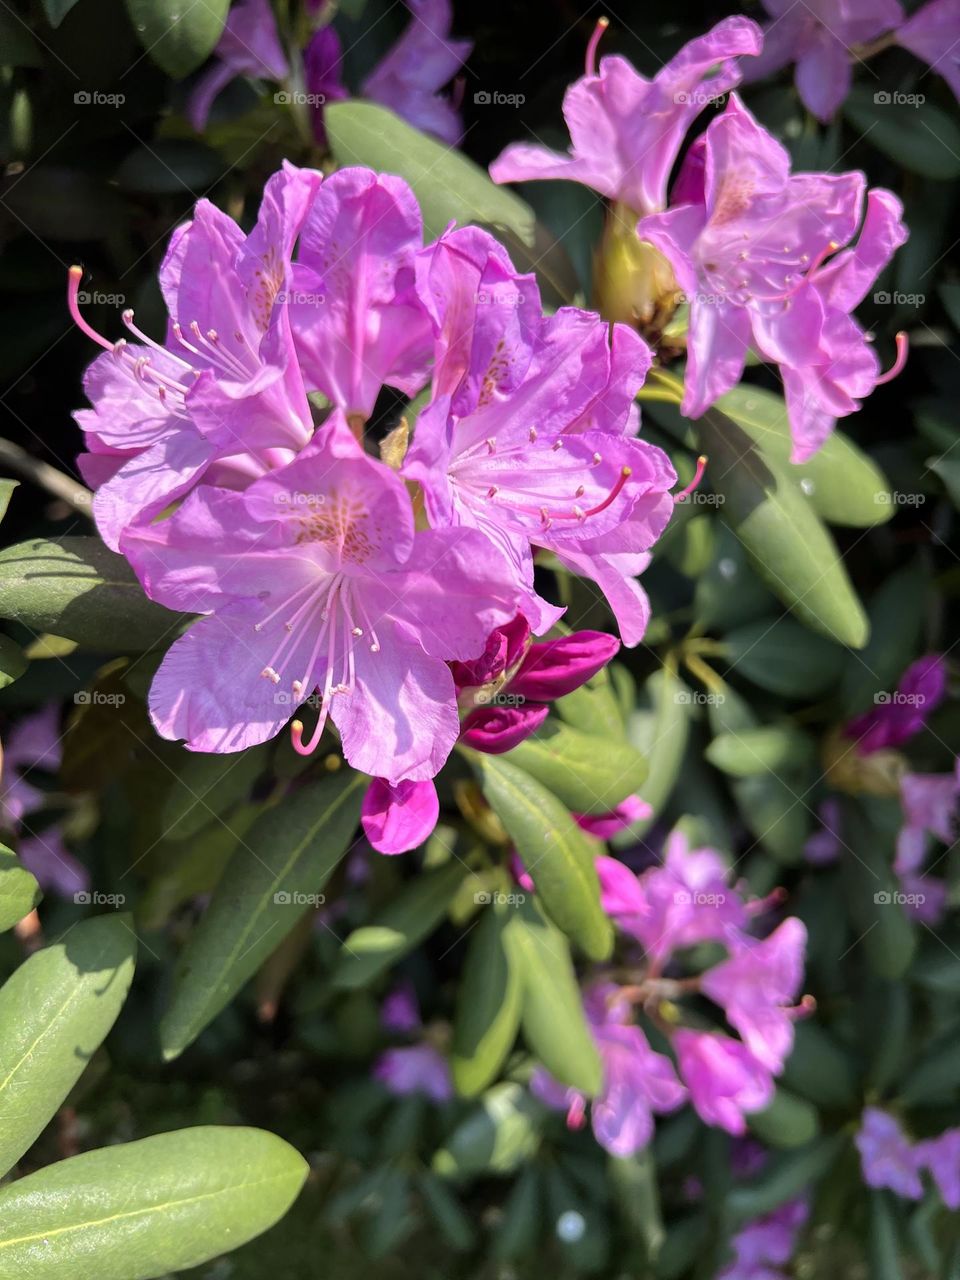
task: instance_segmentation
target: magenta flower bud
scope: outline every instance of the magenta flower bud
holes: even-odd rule
[[[608,814],[596,816],[575,814],[576,821],[581,828],[598,839],[608,840],[635,822],[652,817],[653,809],[638,795],[630,795]]]
[[[536,731],[548,715],[547,706],[525,705],[523,706],[493,707],[481,708],[471,714],[461,735],[461,741],[467,746],[488,754],[502,754],[509,751]]]
[[[481,656],[471,661],[451,663],[451,668],[458,690],[483,686],[497,680],[519,662],[530,639],[530,627],[523,615],[519,613],[511,622],[494,630],[488,638],[485,650]]]
[[[891,694],[878,694],[875,707],[870,711],[856,718],[848,724],[845,731],[848,737],[855,738],[858,752],[863,756],[882,749],[901,746],[921,730],[944,696],[946,680],[946,671],[943,655],[931,654],[921,658],[909,666],[901,678],[897,690]]]
[[[613,636],[593,631],[582,631],[571,635],[532,644],[510,684],[510,693],[534,702],[550,702],[578,688],[604,667],[619,650],[620,642]]]
[[[402,781],[392,786],[385,778],[374,778],[367,790],[362,805],[361,822],[369,843],[380,853],[390,855],[402,853],[418,847],[432,834],[439,816],[439,801],[433,781]]]

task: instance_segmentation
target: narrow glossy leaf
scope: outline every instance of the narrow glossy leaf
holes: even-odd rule
[[[813,1140],[819,1133],[820,1126],[816,1108],[806,1100],[778,1086],[772,1101],[766,1108],[747,1117],[750,1130],[766,1144],[775,1148],[794,1148],[803,1146]]]
[[[554,709],[564,721],[583,732],[619,740],[625,736],[625,725],[612,676],[626,671],[620,664],[604,669],[580,688],[556,700],[553,705]]]
[[[733,531],[721,522],[718,526],[715,542],[715,558],[696,584],[694,602],[696,620],[706,629],[722,631],[774,614],[777,607],[775,598],[750,566],[745,547]]]
[[[892,849],[886,846],[880,833],[859,804],[851,801],[844,805],[844,829],[847,845],[852,852],[843,856],[841,866],[849,914],[860,935],[859,947],[863,949],[874,972],[886,979],[898,979],[909,967],[916,945],[916,931],[904,909],[899,881],[892,870]]]
[[[0,522],[4,519],[8,509],[14,490],[18,487],[20,482],[12,479],[0,479]],[[27,29],[18,24],[25,33],[30,38]],[[0,32],[0,34],[5,34],[5,32]]]
[[[652,1261],[657,1258],[664,1241],[664,1228],[661,1210],[656,1165],[651,1152],[648,1148],[629,1158],[610,1157],[607,1166],[612,1186],[622,1215],[630,1231],[643,1244],[647,1258]]]
[[[457,858],[432,871],[423,871],[414,878],[373,923],[354,930],[343,943],[331,980],[336,988],[349,989],[365,986],[409,952],[434,929],[446,914],[452,899],[469,870]]]
[[[418,1185],[429,1213],[439,1228],[446,1241],[457,1251],[468,1251],[476,1246],[477,1234],[471,1221],[445,1183],[429,1171],[425,1170],[419,1175]]]
[[[730,664],[735,671],[763,689],[791,698],[801,698],[808,701],[828,691],[840,678],[845,655],[841,648],[819,636],[813,634],[789,617],[774,619],[762,619],[728,632],[724,638]]]
[[[928,573],[921,562],[915,562],[885,579],[869,601],[870,638],[864,650],[847,654],[841,684],[841,694],[845,711],[852,715],[868,709],[876,692],[893,691],[908,664],[917,654],[930,586]]]
[[[0,616],[18,621],[35,633],[50,632],[76,641],[83,647],[106,652],[140,652],[173,637],[183,618],[148,600],[127,562],[93,537],[68,537],[55,541],[35,539],[0,550]]]
[[[217,886],[207,910],[189,940],[179,964],[174,990],[159,1029],[165,1059],[177,1057],[225,1006],[293,928],[302,914],[318,903],[318,896],[347,848],[357,826],[364,783],[362,776],[347,769],[296,791],[282,805],[263,813],[235,852]]]
[[[533,1249],[539,1238],[542,1224],[541,1191],[541,1174],[538,1166],[528,1164],[520,1173],[504,1206],[503,1214],[492,1243],[493,1256],[499,1260],[509,1260],[523,1256]]]
[[[36,953],[18,967],[0,991],[0,1171],[6,1172],[26,1151],[56,1111],[115,1022],[128,990],[134,970],[136,942],[127,916],[99,916],[74,926],[62,940]],[[0,1220],[6,1226],[5,1214],[0,1209]]]
[[[498,902],[484,909],[471,934],[458,991],[451,1064],[454,1082],[459,1093],[473,1097],[493,1082],[513,1044],[520,1024],[521,1002],[521,974],[511,952],[505,947],[504,929],[513,907]]]
[[[139,39],[153,61],[172,77],[181,78],[198,68],[212,51],[222,33],[229,6],[229,0],[206,0],[192,4],[185,0],[126,0],[127,10]]]
[[[642,715],[634,714],[628,725],[628,737],[649,763],[649,772],[640,792],[641,797],[653,808],[653,818],[632,825],[624,840],[640,835],[666,805],[677,781],[687,745],[693,708],[693,695],[690,689],[674,672],[664,668],[649,677],[644,689],[652,704],[652,712]]]
[[[843,1046],[818,1022],[808,1019],[796,1023],[793,1049],[788,1059],[782,1079],[788,1089],[822,1108],[844,1109],[854,1107],[857,1097],[858,1075],[855,1061],[849,1051]]]
[[[844,113],[873,146],[912,172],[936,179],[951,179],[960,175],[960,130],[949,115],[931,102],[921,100],[917,102],[902,101],[907,95],[877,94],[873,88],[864,85],[851,90],[844,103]]]
[[[706,758],[718,769],[733,776],[744,777],[794,768],[808,763],[813,759],[814,750],[812,741],[805,733],[789,724],[763,726],[736,734],[722,734],[715,738],[706,749]]]
[[[556,1079],[590,1096],[598,1093],[602,1080],[602,1068],[597,1047],[584,1015],[580,992],[566,940],[543,916],[533,902],[524,902],[512,912],[506,924],[505,939],[512,965],[518,973],[521,986],[521,1024],[525,1040],[532,1051]]]
[[[0,1280],[42,1280],[55,1275],[77,1280],[148,1280],[198,1265],[255,1237],[283,1216],[298,1195],[309,1168],[297,1151],[274,1134],[251,1128],[200,1126],[88,1152],[46,1167],[0,1192]]]
[[[697,423],[701,447],[711,460],[711,482],[715,491],[724,497],[719,514],[743,543],[759,576],[806,626],[832,639],[859,649],[867,640],[867,620],[829,534],[784,467],[764,455],[743,429],[717,410],[711,410]]]
[[[754,1218],[770,1212],[797,1195],[811,1190],[832,1165],[849,1139],[846,1134],[840,1133],[816,1139],[805,1147],[796,1150],[776,1153],[756,1178],[734,1189],[727,1198],[727,1206],[732,1216],[738,1220]]]
[[[447,1139],[446,1144],[434,1155],[433,1168],[441,1177],[485,1173],[509,1173],[527,1161],[536,1153],[541,1141],[541,1129],[546,1113],[525,1087],[508,1081],[490,1089]]]
[[[486,798],[512,840],[525,867],[536,884],[537,896],[552,919],[591,959],[602,960],[610,954],[613,941],[612,928],[601,907],[593,846],[562,804],[548,789],[502,756],[471,754]]]
[[[955,1022],[947,1032],[940,1035],[930,1044],[904,1081],[900,1095],[905,1105],[929,1106],[949,1103],[954,1100],[960,1088],[960,1056],[957,1052],[957,1026]]]
[[[66,16],[77,4],[79,0],[42,0],[44,11],[49,22],[55,28],[59,26]]]
[[[15,854],[4,846],[0,844],[0,932],[10,929],[32,910],[42,900],[42,893],[36,880],[26,869]]]
[[[368,102],[352,101],[328,104],[323,119],[334,155],[341,166],[357,164],[403,177],[413,189],[423,213],[426,242],[439,237],[450,223],[483,225],[505,243],[519,271],[535,270],[558,300],[571,302],[578,288],[576,274],[563,247],[536,220],[533,209],[510,188],[495,184],[483,169],[460,152],[418,131],[385,108]]]
[[[255,780],[265,768],[269,749],[265,746],[225,755],[184,752],[163,808],[162,821],[166,838],[177,841],[194,836],[235,804],[247,796]]]
[[[809,788],[809,782],[797,779],[795,774],[767,773],[731,779],[729,785],[742,817],[752,834],[777,861],[790,865],[800,861],[809,827],[809,812],[804,797]],[[738,739],[741,734],[755,732],[758,727],[757,718],[748,703],[728,685],[724,694],[716,695],[708,707],[710,724],[715,736],[730,736]]]
[[[647,762],[628,742],[614,740],[583,732],[549,718],[541,728],[509,753],[509,761],[540,782],[574,812],[595,815],[606,814],[639,789],[647,776]]]
[[[867,527],[890,520],[894,510],[888,483],[880,468],[839,430],[835,430],[807,463],[796,465],[789,462],[792,445],[786,406],[782,397],[762,388],[739,385],[716,402],[719,409],[740,426],[759,445],[764,456],[784,466],[787,474],[804,495],[815,512],[828,523],[844,526]]]
[[[868,1249],[871,1280],[905,1280],[905,1273],[900,1261],[901,1251],[897,1221],[887,1193],[872,1190],[869,1194],[870,1206]]]

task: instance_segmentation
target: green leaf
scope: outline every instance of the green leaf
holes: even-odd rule
[[[309,1171],[306,1162],[291,1146],[273,1134],[252,1128],[200,1126],[88,1152],[48,1166],[0,1192],[0,1280],[44,1280],[58,1274],[74,1280],[147,1280],[201,1264],[254,1238],[284,1215],[297,1196]]]
[[[741,384],[716,402],[719,409],[742,428],[759,446],[763,455],[781,466],[815,511],[826,522],[842,526],[867,527],[888,521],[894,510],[887,480],[880,468],[843,433],[835,430],[810,460],[801,464],[789,464],[792,443],[786,406],[782,397],[762,388]]]
[[[954,1100],[960,1087],[960,1056],[957,1052],[957,1027],[955,1022],[948,1031],[938,1036],[906,1077],[900,1095],[905,1106],[929,1106],[948,1103]]]
[[[20,862],[19,858],[5,846],[0,843],[0,932],[9,930],[38,905],[43,896],[36,880]]]
[[[5,518],[14,491],[19,485],[19,481],[11,479],[0,479],[0,522]]]
[[[696,583],[694,605],[696,619],[705,630],[724,631],[762,617],[768,617],[776,610],[776,601],[749,565],[745,547],[731,530],[721,522],[717,530],[715,559]]]
[[[782,1204],[798,1195],[811,1189],[833,1164],[849,1139],[845,1134],[839,1133],[815,1140],[803,1148],[776,1153],[756,1178],[735,1188],[727,1198],[727,1206],[732,1216],[739,1221],[757,1217],[771,1212]]]
[[[167,839],[178,841],[195,836],[218,817],[248,795],[255,780],[264,769],[269,751],[268,747],[254,747],[239,753],[220,755],[183,751],[176,775],[163,807],[161,822]]]
[[[744,777],[790,769],[810,763],[813,757],[813,745],[807,734],[789,724],[763,726],[733,734],[721,734],[708,745],[705,753],[707,760],[717,768],[733,776]]]
[[[234,854],[218,884],[208,908],[188,942],[180,962],[170,1004],[159,1025],[164,1059],[176,1058],[235,995],[317,899],[356,831],[365,779],[346,769],[291,794],[282,805],[263,813]]]
[[[468,871],[459,859],[452,859],[436,870],[420,872],[388,906],[374,922],[354,930],[343,943],[331,980],[338,989],[353,989],[367,985],[410,951],[432,931],[446,914],[452,900]]]
[[[200,3],[192,3],[188,0],[126,0],[127,10],[139,40],[154,62],[172,77],[180,79],[198,68],[211,53],[222,33],[229,6],[229,0],[204,0]]]
[[[577,276],[562,246],[537,222],[532,208],[508,187],[496,185],[482,168],[456,150],[416,130],[385,108],[368,102],[352,101],[328,104],[323,119],[334,155],[341,166],[357,164],[404,178],[413,189],[423,213],[425,238],[428,242],[440,236],[452,220],[461,225],[479,225],[493,232],[507,246],[519,271],[536,271],[559,301],[572,301],[577,291]]]
[[[778,1086],[773,1099],[763,1110],[750,1114],[747,1118],[750,1130],[765,1143],[774,1148],[794,1148],[804,1146],[818,1136],[820,1128],[817,1110],[810,1102]]]
[[[916,931],[901,902],[900,884],[891,867],[891,851],[861,805],[849,800],[844,806],[844,838],[849,851],[841,860],[841,872],[845,888],[849,915],[860,935],[859,943],[875,973],[884,978],[895,979],[903,975],[910,965],[916,945]]]
[[[719,509],[723,519],[743,543],[759,576],[805,625],[835,641],[858,649],[867,642],[867,620],[828,532],[784,468],[765,456],[742,428],[715,409],[710,411],[698,423],[700,445],[711,461],[711,484],[724,500]]]
[[[538,897],[551,918],[591,959],[602,960],[609,956],[613,943],[612,928],[600,905],[600,893],[593,846],[557,797],[503,756],[471,754],[486,799],[502,823],[536,885]]]
[[[901,1248],[896,1218],[886,1193],[872,1190],[869,1194],[870,1206],[868,1249],[871,1280],[904,1280],[904,1271],[900,1264]]]
[[[525,1040],[533,1052],[556,1079],[590,1096],[598,1092],[602,1082],[602,1067],[597,1047],[584,1015],[580,992],[566,940],[541,914],[534,903],[524,901],[511,915],[506,925],[505,944],[521,983],[521,1024]]]
[[[509,752],[509,761],[540,782],[572,810],[578,813],[597,815],[608,814],[620,803],[639,789],[647,776],[646,760],[628,743],[587,733],[550,719],[533,735]]]
[[[429,1171],[425,1170],[418,1175],[418,1185],[429,1213],[452,1248],[461,1252],[469,1251],[477,1245],[477,1234],[472,1222],[446,1184]]]
[[[0,634],[0,689],[6,688],[22,675],[27,667],[27,659],[21,648],[5,635]]]
[[[801,861],[809,824],[809,812],[803,797],[809,789],[809,783],[796,781],[794,774],[763,773],[755,776],[731,779],[729,785],[744,822],[766,851],[779,862],[789,865]],[[710,725],[716,737],[725,736],[738,737],[742,734],[754,732],[758,727],[757,718],[749,705],[732,687],[727,686],[723,694],[714,695],[714,700],[708,704]]]
[[[544,1110],[523,1085],[506,1081],[491,1088],[448,1138],[444,1147],[436,1152],[432,1164],[436,1173],[445,1177],[483,1173],[505,1174],[526,1163],[536,1152],[541,1142],[541,1126],[545,1116]]]
[[[858,1093],[858,1076],[855,1062],[850,1053],[818,1022],[808,1019],[797,1023],[794,1034],[794,1045],[786,1064],[782,1080],[788,1089],[824,1109],[852,1109],[856,1104]]]
[[[39,46],[30,29],[24,21],[14,14],[13,10],[0,7],[0,65],[14,67],[42,67],[43,57]],[[9,492],[5,501],[0,498],[0,505],[3,509],[0,513],[1,518],[9,497]],[[1,485],[14,487],[18,482],[13,481],[1,481]]]
[[[79,0],[42,0],[43,8],[49,23],[55,28],[59,26],[67,15],[77,4]]]
[[[809,701],[827,692],[839,680],[845,657],[843,650],[819,636],[813,635],[788,616],[777,619],[762,619],[728,632],[724,637],[728,660],[737,674],[745,677],[761,688],[788,698],[800,698]]]
[[[841,695],[845,712],[851,716],[868,709],[876,692],[894,690],[901,675],[916,653],[923,625],[930,585],[928,574],[921,563],[915,562],[887,577],[871,598],[868,607],[870,638],[863,651],[848,653],[842,677]]]
[[[49,946],[25,960],[0,990],[0,1172],[6,1172],[27,1150],[67,1096],[92,1055],[112,1027],[127,994],[134,970],[136,943],[126,915],[99,916],[74,926],[62,941]],[[0,1276],[16,1274],[5,1270],[0,1260]],[[10,1225],[0,1210],[4,1230]]]
[[[531,1251],[539,1238],[542,1221],[541,1196],[541,1173],[537,1166],[528,1164],[520,1173],[504,1206],[503,1215],[498,1226],[491,1246],[493,1255],[498,1261],[518,1258]]]
[[[648,1148],[631,1157],[625,1158],[610,1157],[607,1164],[611,1184],[625,1222],[633,1235],[643,1244],[647,1258],[652,1261],[656,1259],[664,1242],[664,1228],[661,1210],[656,1166],[652,1153]]]
[[[458,991],[451,1061],[453,1079],[459,1094],[470,1097],[478,1094],[494,1080],[516,1038],[521,1012],[521,974],[505,944],[504,929],[512,909],[508,905],[498,902],[484,909],[471,935]]]
[[[35,633],[52,632],[88,648],[111,653],[138,653],[172,637],[184,618],[147,599],[129,564],[93,537],[67,537],[57,540],[35,539],[0,550],[0,616],[17,621]]]
[[[930,102],[909,102],[902,99],[911,95],[891,95],[862,86],[851,90],[844,103],[844,114],[878,149],[910,171],[932,178],[945,180],[960,176],[960,130],[950,116]]]
[[[672,794],[679,775],[689,736],[693,699],[691,691],[673,671],[663,668],[650,676],[645,684],[645,691],[652,703],[652,714],[634,715],[628,725],[629,738],[649,763],[649,772],[639,794],[654,809],[652,818],[633,824],[623,837],[624,842],[641,834],[661,812]]]

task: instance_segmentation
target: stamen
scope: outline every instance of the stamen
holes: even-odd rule
[[[69,311],[74,322],[83,333],[106,350],[113,351],[116,345],[108,341],[99,334],[84,320],[79,309],[79,285],[84,271],[79,265],[74,265],[69,268],[67,298]]]
[[[696,468],[694,476],[690,483],[673,498],[675,504],[685,501],[697,488],[701,482],[704,474],[708,459],[705,455],[700,455],[697,460]]]
[[[580,522],[607,509],[621,493],[632,473],[630,466],[624,466],[610,491],[604,499],[595,506],[586,510],[576,504],[570,510],[552,511],[544,505],[534,507],[512,501],[508,498],[500,499],[500,505],[521,512],[538,515],[545,529],[549,528],[555,520],[573,520]],[[582,485],[578,491],[577,496],[582,496],[583,490]],[[492,496],[488,490],[488,497]],[[518,489],[514,492],[523,492]]]
[[[609,24],[609,19],[605,17],[600,17],[593,32],[587,47],[585,62],[585,75],[590,76],[596,76],[595,60],[597,48],[602,37]]]
[[[903,369],[906,363],[909,345],[908,336],[904,331],[899,331],[896,336],[897,355],[894,363],[890,370],[878,377],[875,385],[881,385],[894,379]]]

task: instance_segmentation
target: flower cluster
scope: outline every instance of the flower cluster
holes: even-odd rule
[[[940,920],[946,907],[947,883],[923,871],[930,835],[950,846],[955,838],[957,809],[960,804],[960,758],[950,772],[943,774],[913,773],[899,750],[924,729],[930,716],[942,702],[946,689],[946,664],[942,655],[930,654],[915,661],[902,675],[897,689],[869,711],[846,724],[830,745],[828,776],[842,788],[856,794],[899,794],[903,822],[898,836],[894,869],[900,880],[908,912],[930,925]],[[845,848],[841,837],[842,819],[839,803],[831,797],[820,809],[823,826],[807,843],[807,859],[820,864],[835,860]]]
[[[205,615],[171,646],[153,682],[149,709],[159,733],[199,751],[234,752],[271,738],[303,703],[319,711],[309,742],[295,719],[293,744],[304,754],[316,747],[328,718],[337,726],[348,762],[391,786],[433,779],[462,731],[454,664],[478,660],[499,628],[518,625],[543,635],[563,613],[534,588],[534,556],[544,548],[570,571],[592,578],[608,598],[627,645],[642,638],[650,610],[636,578],[670,517],[675,473],[663,452],[637,439],[636,395],[651,354],[637,334],[573,307],[545,316],[534,276],[518,274],[500,244],[479,228],[452,229],[424,248],[421,215],[412,192],[402,180],[353,167],[329,176],[287,165],[267,183],[258,219],[249,234],[206,200],[173,236],[159,273],[171,321],[163,344],[144,334],[125,311],[130,340],[109,341],[91,329],[78,310],[79,267],[71,270],[70,307],[79,326],[105,349],[85,376],[92,408],[76,414],[88,443],[80,468],[96,492],[93,510],[103,539],[127,556],[149,596],[176,611]],[[370,423],[384,388],[424,401],[408,452],[405,420],[373,456]],[[616,647],[569,658],[576,684],[590,676]],[[575,685],[541,671],[539,692],[513,669],[540,703]]]
[[[592,1105],[592,1126],[598,1142],[615,1155],[630,1155],[646,1145],[653,1132],[653,1114],[673,1111],[688,1099],[704,1122],[740,1136],[746,1129],[745,1116],[766,1107],[774,1095],[774,1077],[780,1074],[793,1046],[793,1021],[813,1007],[809,998],[795,1005],[802,981],[806,930],[796,917],[788,917],[762,940],[750,933],[750,920],[765,911],[769,902],[750,900],[729,885],[726,865],[712,849],[692,849],[678,830],[667,841],[663,863],[636,876],[621,862],[605,855],[597,858],[604,909],[622,933],[642,946],[644,966],[629,985],[603,982],[588,991],[584,1004],[604,1065],[604,1088]],[[532,1081],[533,1092],[551,1105],[566,1107],[570,1125],[582,1124],[587,1102],[581,1094],[560,1085],[539,1068]],[[681,1022],[680,997],[700,994],[722,1011],[739,1040],[703,1021]],[[704,943],[721,944],[726,956],[693,975],[686,974],[679,954]],[[646,1034],[633,1020],[635,1005],[641,1008],[665,1046],[671,1046],[677,1062],[651,1046]]]
[[[393,1035],[418,1038],[416,1042],[390,1048],[380,1055],[373,1067],[373,1076],[391,1093],[397,1096],[420,1095],[439,1103],[450,1101],[454,1092],[447,1059],[429,1037],[440,1038],[441,1028],[424,1028],[415,991],[409,983],[402,983],[389,992],[381,1005],[380,1022],[384,1030]]]
[[[802,5],[783,0],[762,0],[772,20],[764,29],[764,49],[747,71],[747,79],[757,79],[795,63],[796,88],[806,108],[822,122],[830,120],[850,92],[853,65],[895,43],[910,51],[944,77],[960,99],[960,80],[954,48],[960,36],[960,4],[955,0],[930,0],[907,19],[899,0],[807,0]]]
[[[686,46],[649,82],[620,57],[605,57],[596,71],[589,55],[586,75],[568,90],[563,107],[573,146],[567,157],[526,143],[509,146],[490,168],[496,182],[562,177],[587,184],[614,202],[600,265],[600,304],[611,316],[626,318],[618,301],[608,303],[602,260],[605,255],[634,279],[627,302],[639,327],[657,336],[682,297],[689,305],[683,415],[697,419],[741,378],[750,347],[779,367],[784,383],[795,463],[805,461],[823,444],[839,418],[857,411],[863,398],[901,369],[906,355],[905,337],[899,336],[896,365],[884,375],[867,335],[851,315],[905,237],[898,198],[881,188],[867,192],[863,174],[790,173],[789,154],[753,117],[735,93],[687,151],[671,192],[667,183],[695,116],[734,87],[741,77],[738,58],[760,53],[763,33],[752,21],[734,16]]]
[[[920,1174],[925,1170],[930,1173],[946,1206],[953,1211],[960,1209],[960,1128],[947,1129],[936,1138],[912,1143],[895,1118],[879,1108],[869,1107],[863,1111],[861,1126],[855,1140],[860,1153],[862,1170],[866,1184],[876,1189],[888,1188],[904,1199],[919,1200],[925,1194]]]
[[[231,8],[210,68],[199,78],[190,95],[186,113],[198,133],[205,129],[213,102],[225,86],[240,75],[305,86],[284,95],[289,99],[298,91],[311,110],[313,136],[320,145],[327,143],[323,119],[325,105],[351,96],[343,80],[343,50],[339,36],[329,22],[333,7],[325,0],[311,4],[318,25],[303,50],[302,74],[294,76],[268,0],[239,0]],[[412,16],[406,31],[359,86],[363,96],[390,109],[414,126],[455,146],[460,140],[463,126],[456,103],[439,91],[455,77],[473,48],[471,42],[451,39],[452,7],[450,0],[406,0]]]

